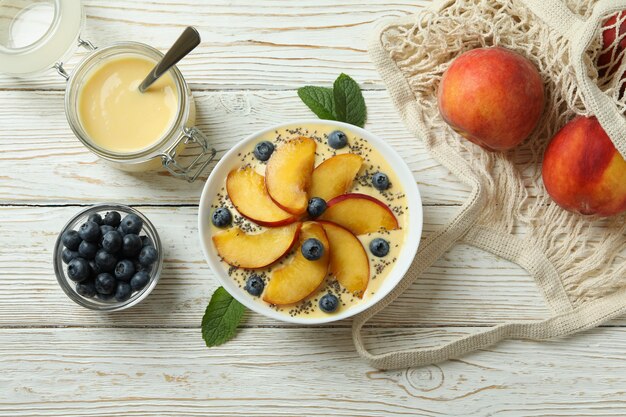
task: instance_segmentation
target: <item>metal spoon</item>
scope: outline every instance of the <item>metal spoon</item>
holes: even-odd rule
[[[201,43],[199,32],[192,26],[186,28],[173,45],[142,82],[139,87],[139,91],[143,93],[151,85],[167,71]]]

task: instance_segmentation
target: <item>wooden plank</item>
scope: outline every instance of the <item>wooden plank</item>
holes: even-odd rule
[[[382,89],[383,85],[366,52],[367,39],[373,31],[375,22],[382,18],[414,13],[430,2],[426,0],[396,0],[392,3],[375,0],[352,1],[312,0],[259,2],[255,0],[240,0],[236,2],[193,0],[178,2],[163,0],[147,2],[129,2],[121,0],[102,2],[93,0],[84,2],[87,16],[86,28],[82,36],[98,46],[105,46],[115,42],[132,41],[142,42],[163,50],[168,49],[186,25],[193,25],[199,29],[204,42],[178,65],[193,88],[214,89],[252,88],[271,89],[297,88],[306,84],[331,84],[340,72],[347,72],[368,89]],[[0,75],[0,89],[65,89],[65,81],[51,69],[44,74],[22,80]],[[85,53],[81,52],[65,65],[70,71]]]
[[[197,225],[197,209],[193,207],[140,207],[158,229],[165,248],[166,262],[161,280],[149,298],[138,306],[125,312],[106,314],[89,311],[70,301],[57,284],[52,268],[52,249],[60,229],[79,208],[75,207],[0,207],[0,240],[4,244],[0,255],[0,326],[38,326],[42,325],[93,326],[114,326],[197,327],[212,293],[218,284],[203,257],[199,244]],[[517,266],[474,248],[463,245],[456,247],[440,260],[397,301],[371,323],[375,326],[489,325],[507,320],[521,320],[540,319],[548,314],[543,301],[531,278]],[[425,234],[448,220],[458,208],[452,207],[427,207],[425,217]],[[252,313],[247,325],[283,325],[278,322]],[[349,326],[350,322],[341,322],[339,326]]]
[[[197,204],[199,199],[206,175],[193,184],[175,179],[162,171],[137,174],[129,174],[110,167],[84,147],[72,133],[65,119],[62,93],[34,91],[0,91],[0,157],[0,202],[11,204],[55,204],[118,201],[130,204]],[[294,91],[262,92],[197,92],[198,127],[206,133],[221,156],[238,141],[263,128],[292,120],[315,117],[299,99]],[[426,204],[460,204],[467,194],[467,188],[429,156],[421,143],[408,132],[397,115],[385,91],[365,92],[369,113],[368,129],[386,139],[406,161],[413,172]]]
[[[383,372],[372,369],[355,355],[348,329],[317,328],[303,329],[244,329],[235,339],[224,345],[210,350],[205,347],[197,329],[4,329],[0,331],[0,416],[151,416],[155,415],[216,416],[300,416],[304,415],[349,416],[497,415],[554,416],[624,415],[626,411],[623,388],[626,383],[626,362],[622,359],[626,340],[626,329],[599,329],[563,340],[542,342],[510,341],[456,360],[422,368]],[[368,342],[376,349],[408,347],[407,341],[417,339],[426,345],[439,343],[475,329],[447,328],[443,329],[399,329],[377,330],[375,336],[392,333],[392,338],[368,337]]]

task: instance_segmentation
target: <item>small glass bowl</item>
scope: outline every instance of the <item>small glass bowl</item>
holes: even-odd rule
[[[147,217],[140,212],[128,206],[111,203],[94,205],[79,212],[69,221],[59,233],[54,249],[54,257],[53,261],[55,274],[59,284],[68,297],[78,304],[91,310],[110,312],[123,310],[136,305],[148,296],[157,284],[161,274],[163,263],[163,250],[157,230]],[[91,298],[82,296],[75,291],[76,283],[68,278],[66,272],[66,266],[63,262],[62,255],[64,247],[61,241],[61,237],[66,230],[77,230],[87,219],[89,215],[96,213],[103,215],[108,211],[116,211],[123,215],[133,213],[140,217],[143,221],[142,235],[144,234],[151,239],[158,254],[158,258],[151,271],[150,281],[145,287],[131,296],[127,301],[119,302],[114,299],[104,300],[95,297]]]

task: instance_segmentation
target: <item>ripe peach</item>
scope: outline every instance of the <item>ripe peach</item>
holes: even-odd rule
[[[527,138],[535,128],[539,121],[544,107],[544,90],[541,77],[537,69],[529,60],[514,52],[501,47],[472,49],[456,58],[444,74],[438,92],[438,101],[440,113],[445,121],[462,136],[490,151],[503,151],[513,148]]]
[[[621,58],[616,59],[616,61],[613,65],[609,66],[613,56],[617,57],[626,47],[626,37],[621,38],[626,32],[626,10],[613,15],[605,21],[602,27],[602,49],[603,53],[598,56],[597,65],[599,68],[599,76],[612,75],[618,68],[621,63]],[[609,48],[617,38],[618,42],[613,48]],[[617,25],[618,18],[620,23]]]
[[[327,209],[318,219],[328,221],[339,225],[347,229],[355,235],[359,235],[376,232],[382,229],[389,230],[394,230],[400,227],[394,214],[386,204],[379,200],[371,196],[358,193],[348,193],[334,198],[327,203]]]
[[[323,255],[318,260],[309,260],[304,257],[301,250],[297,250],[289,263],[274,270],[264,293],[263,300],[273,305],[289,305],[300,301],[312,294],[322,283],[327,274],[330,256],[330,245],[323,227],[317,222],[307,222],[303,224],[299,239],[301,247],[306,240],[313,238],[318,239],[324,247]]]
[[[626,211],[626,161],[616,149],[608,136],[595,117],[577,117],[564,126],[554,137],[548,146],[544,155],[542,171],[544,185],[552,199],[564,209],[582,214],[596,214],[602,216],[611,216]]]
[[[350,231],[336,224],[324,221],[319,223],[323,228],[329,241],[330,249],[329,271],[346,290],[362,299],[369,282],[370,268],[368,256],[360,240]]]
[[[253,269],[263,268],[275,262],[287,253],[297,241],[302,225],[301,223],[293,223],[286,226],[275,228],[270,228],[261,233],[249,234],[237,227],[234,227],[216,234],[212,236],[212,240],[219,255],[224,261],[230,265],[242,268]]]
[[[299,137],[283,144],[273,153],[266,166],[265,183],[270,197],[282,209],[292,214],[299,215],[306,212],[308,203],[308,191],[310,186],[312,173],[314,168],[316,143],[312,138]]]
[[[280,207],[276,205],[267,192],[264,177],[256,172],[252,167],[244,167],[230,172],[227,177],[226,184],[226,189],[229,197],[235,207],[240,214],[262,226],[271,227],[281,226],[295,222],[299,218],[281,209]]]

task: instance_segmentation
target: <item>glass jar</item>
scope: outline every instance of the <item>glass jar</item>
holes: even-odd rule
[[[10,22],[0,28],[0,72],[17,76],[31,76],[53,67],[65,78],[68,84],[65,93],[65,111],[68,122],[76,137],[92,152],[118,169],[134,172],[166,168],[173,176],[193,182],[214,158],[216,150],[209,146],[207,137],[194,126],[196,113],[194,99],[184,77],[175,65],[169,71],[177,87],[178,107],[174,121],[163,135],[146,148],[130,152],[115,152],[98,146],[85,131],[78,115],[78,104],[81,90],[90,74],[96,67],[109,60],[125,56],[138,56],[157,63],[164,55],[153,47],[137,42],[123,42],[97,48],[90,42],[79,37],[84,20],[84,14],[79,0],[9,0],[0,4],[0,19]],[[88,49],[89,54],[82,59],[70,75],[64,67],[62,60],[73,52],[77,45]],[[183,151],[189,144],[196,145],[192,156],[181,157]]]
[[[149,147],[136,152],[117,153],[101,147],[92,141],[84,129],[78,116],[78,103],[81,90],[92,71],[106,61],[125,56],[139,56],[157,62],[162,58],[163,54],[150,46],[135,42],[124,42],[93,50],[87,57],[83,59],[69,76],[60,64],[56,67],[60,74],[67,78],[68,85],[65,95],[65,109],[68,122],[78,139],[90,150],[119,169],[130,171],[142,171],[164,167],[174,176],[194,181],[215,155],[215,150],[209,147],[207,138],[194,126],[196,113],[194,99],[186,82],[177,67],[171,68],[170,73],[177,87],[178,101],[178,108],[175,120],[164,134]],[[178,157],[189,142],[200,146],[200,153],[194,159],[184,166],[178,161]]]
[[[71,218],[59,233],[53,251],[53,266],[58,283],[67,296],[78,304],[89,309],[106,312],[120,311],[129,308],[138,304],[147,298],[158,282],[163,269],[164,257],[164,250],[157,230],[153,223],[142,213],[137,210],[127,206],[113,203],[106,203],[92,206],[82,210]],[[63,262],[63,250],[62,235],[69,230],[76,230],[87,220],[90,215],[98,213],[102,216],[109,211],[116,211],[123,216],[131,213],[140,217],[143,222],[142,234],[148,237],[157,251],[158,258],[150,271],[150,280],[144,288],[134,293],[128,300],[119,302],[113,299],[105,300],[79,295],[76,289],[76,284],[67,276],[66,267]]]

